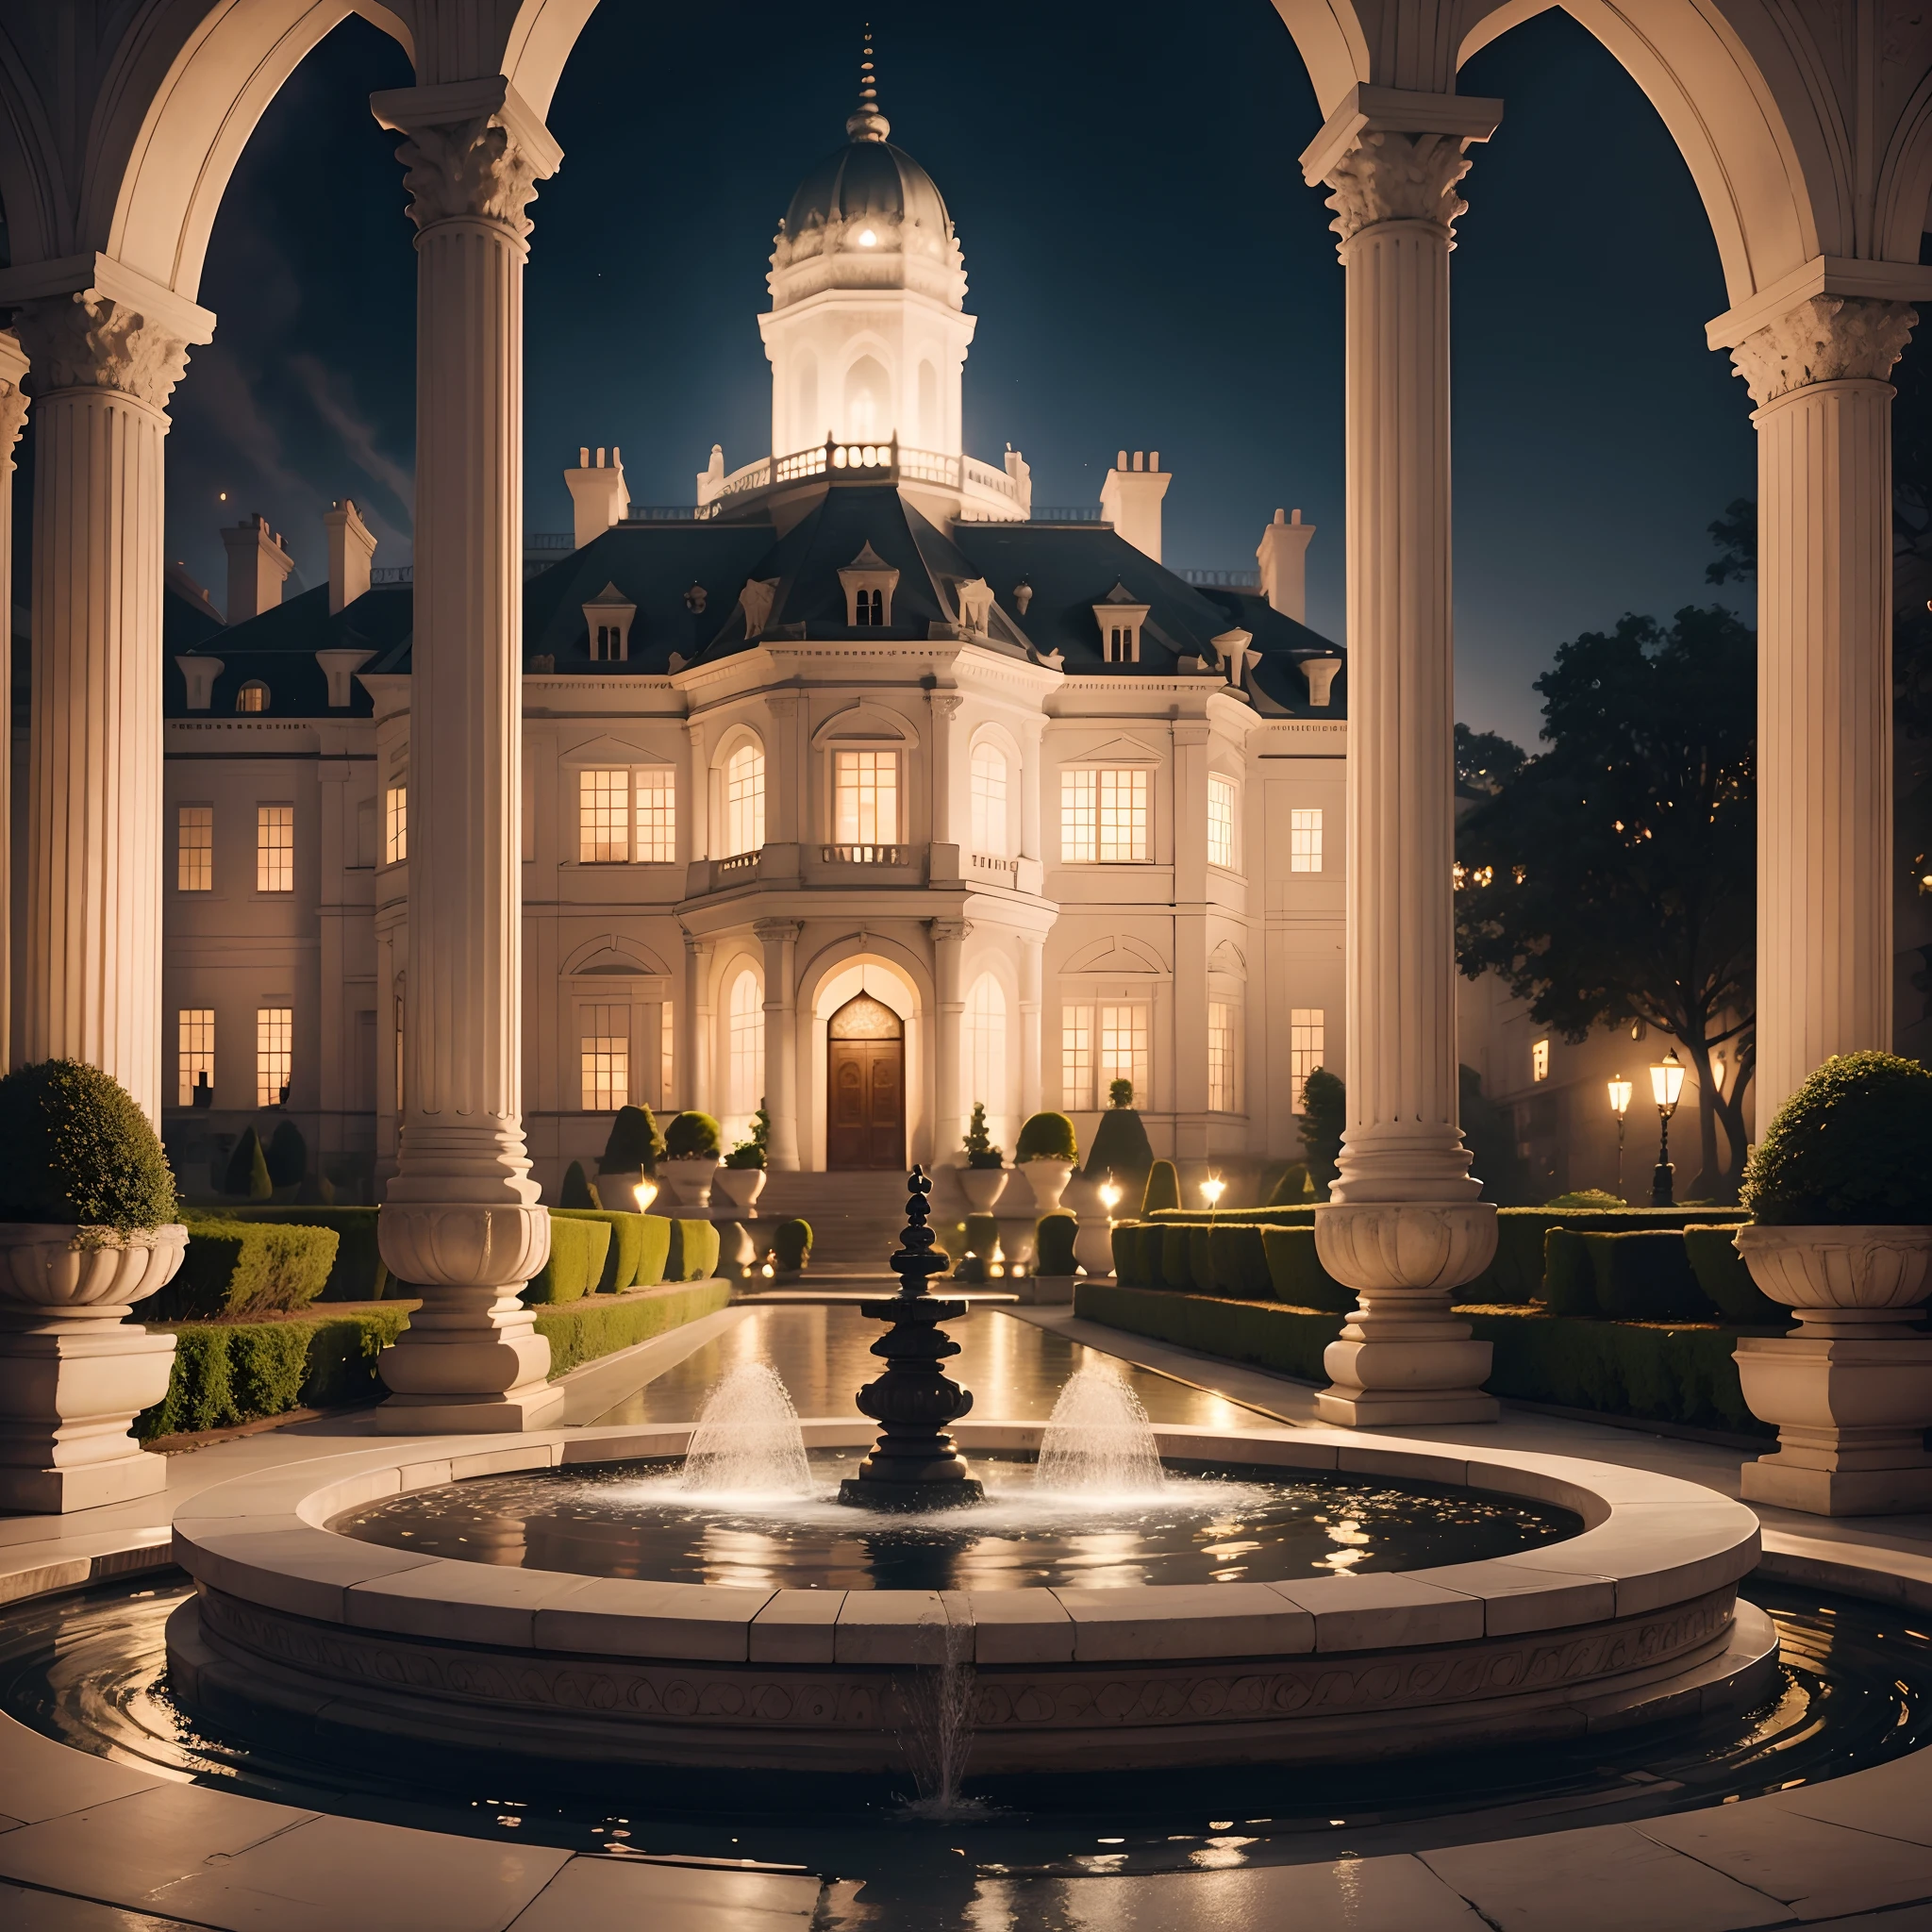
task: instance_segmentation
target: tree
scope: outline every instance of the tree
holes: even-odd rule
[[[1302,1096],[1300,1134],[1307,1158],[1307,1169],[1319,1199],[1325,1201],[1338,1173],[1337,1163],[1346,1123],[1345,1089],[1342,1080],[1323,1068],[1316,1068],[1306,1077]]]
[[[1579,1042],[1594,1025],[1641,1022],[1679,1042],[1698,1081],[1701,1170],[1692,1191],[1736,1197],[1746,1143],[1741,1103],[1753,1064],[1756,824],[1754,758],[1756,637],[1729,611],[1687,608],[1665,632],[1653,619],[1626,614],[1613,632],[1586,634],[1564,645],[1536,688],[1544,696],[1544,750],[1465,816],[1457,829],[1457,949],[1466,976],[1496,971],[1539,1022]],[[1717,1094],[1711,1055],[1730,1044],[1739,1071],[1724,1095]],[[1719,1166],[1716,1124],[1723,1121],[1728,1161]]]
[[[1498,733],[1474,731],[1459,722],[1455,725],[1455,755],[1457,792],[1463,797],[1491,796],[1519,773],[1528,755],[1521,747]]]
[[[1707,566],[1707,580],[1715,585],[1756,578],[1757,533],[1757,505],[1753,498],[1738,498],[1727,507],[1724,515],[1707,525],[1708,533],[1721,555]]]

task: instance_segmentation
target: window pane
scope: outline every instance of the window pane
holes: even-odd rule
[[[183,891],[212,891],[212,807],[206,805],[184,806],[178,808],[177,889]]]
[[[385,797],[385,843],[386,864],[393,865],[408,859],[408,792],[406,783],[396,783],[387,787]]]
[[[1292,873],[1321,873],[1324,869],[1323,838],[1324,812],[1321,808],[1297,808],[1291,811],[1291,869]]]
[[[581,1107],[585,1111],[611,1112],[627,1103],[629,1088],[629,1008],[625,1005],[586,1007],[581,1012],[580,1036]]]
[[[732,985],[728,1006],[728,1068],[727,1104],[730,1114],[748,1118],[761,1103],[764,1087],[764,1021],[762,990],[758,975],[748,969],[741,972]]]
[[[1008,759],[999,746],[982,741],[974,751],[971,768],[972,848],[989,856],[1005,857],[1009,855],[1008,822]]]
[[[1324,1008],[1291,1008],[1291,1073],[1293,1085],[1292,1107],[1300,1111],[1302,1086],[1310,1074],[1324,1064],[1325,1017]]]
[[[1149,1008],[1143,1005],[1101,1005],[1097,1009],[1098,1048],[1095,1091],[1104,1095],[1114,1080],[1125,1079],[1133,1083],[1137,1096],[1149,1093]]]
[[[283,1098],[291,1079],[292,1011],[289,1008],[258,1008],[258,1085],[257,1106],[263,1107],[277,1105]]]
[[[1229,778],[1210,774],[1208,791],[1208,855],[1209,863],[1231,871],[1235,864],[1234,824],[1236,791],[1234,784]]]
[[[1148,858],[1148,774],[1144,770],[1103,769],[1097,773],[1098,788],[1097,858],[1104,863],[1145,862]]]
[[[666,768],[651,768],[634,774],[634,858],[641,863],[670,863],[675,859],[675,773]]]
[[[1094,1008],[1091,1006],[1068,1006],[1063,1008],[1062,1049],[1062,1105],[1069,1108],[1088,1108],[1093,1105]]]
[[[1007,1059],[1006,1002],[1003,988],[989,973],[976,979],[970,990],[963,1016],[962,1056],[967,1087],[965,1099],[968,1109],[974,1102],[984,1104],[989,1116],[996,1119],[1007,1111]]]
[[[258,807],[258,891],[265,892],[293,891],[293,807],[289,805],[262,805]]]
[[[898,841],[897,791],[898,754],[879,751],[840,751],[835,754],[835,841],[841,844],[893,844]]]
[[[214,1077],[214,1014],[212,1008],[183,1009],[177,1011],[177,1041],[178,1071],[177,1106],[192,1107],[196,1084],[203,1076],[211,1091]]]
[[[579,773],[579,863],[626,862],[628,858],[629,773],[624,770],[591,770]]]
[[[1091,862],[1097,858],[1096,827],[1099,774],[1091,770],[1068,770],[1061,774],[1061,857],[1064,863]]]
[[[1232,1112],[1236,1110],[1235,1062],[1235,1031],[1233,1008],[1225,1003],[1210,1002],[1208,1010],[1208,1109],[1218,1111]]]
[[[725,838],[723,858],[759,850],[764,842],[764,756],[758,748],[747,744],[733,753],[725,767]]]

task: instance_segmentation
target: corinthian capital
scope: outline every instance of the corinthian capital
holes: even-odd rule
[[[15,312],[14,327],[30,364],[29,381],[34,394],[43,397],[58,390],[94,388],[116,391],[162,411],[186,370],[191,340],[143,306],[92,288],[27,302]]]
[[[1330,225],[1343,244],[1363,229],[1379,223],[1399,220],[1428,222],[1453,235],[1454,225],[1468,206],[1454,191],[1472,166],[1464,138],[1455,134],[1409,134],[1370,129],[1333,161],[1323,178],[1333,191],[1325,202],[1337,217]]]
[[[1761,407],[1795,390],[1833,381],[1887,379],[1907,342],[1918,314],[1910,305],[1896,301],[1823,294],[1805,299],[1794,308],[1749,336],[1731,350],[1736,374],[1745,380],[1755,403]]]
[[[486,79],[376,94],[371,103],[380,124],[406,136],[398,150],[411,201],[408,212],[420,232],[444,221],[466,217],[499,222],[522,240],[532,225],[525,212],[539,181],[555,172],[562,152],[541,121],[501,75]]]
[[[16,338],[8,334],[0,334],[0,470],[11,469],[15,449],[27,414],[27,398],[24,384],[28,366],[26,358]]]

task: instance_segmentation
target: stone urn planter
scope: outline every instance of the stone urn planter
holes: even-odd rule
[[[1009,1175],[1004,1167],[977,1168],[968,1165],[956,1170],[958,1185],[973,1213],[991,1213],[1008,1187]]]
[[[1038,1212],[1043,1214],[1058,1211],[1074,1164],[1072,1160],[1043,1157],[1036,1157],[1024,1162],[1022,1169],[1031,1188]]]
[[[1112,1223],[1105,1214],[1091,1214],[1082,1212],[1074,1239],[1074,1254],[1081,1267],[1089,1277],[1108,1276],[1113,1273]]]
[[[715,1156],[706,1157],[665,1158],[658,1160],[657,1176],[668,1207],[708,1210],[713,1189],[722,1171],[721,1164]]]
[[[767,1171],[762,1168],[732,1168],[727,1164],[719,1167],[713,1179],[712,1193],[741,1215],[756,1218],[755,1204],[766,1186]]]

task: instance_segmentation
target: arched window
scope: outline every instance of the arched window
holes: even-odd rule
[[[855,602],[855,627],[882,626],[885,623],[884,598],[882,589],[874,589],[857,591]]]
[[[762,988],[756,971],[746,965],[732,982],[727,1002],[727,1110],[730,1115],[748,1117],[761,1105],[764,1088],[764,1023]]]
[[[973,850],[993,857],[1008,857],[1010,852],[1008,825],[1008,759],[999,744],[984,740],[974,748],[971,763],[971,826]]]
[[[860,358],[847,373],[845,379],[844,408],[847,438],[863,441],[884,439],[893,427],[891,418],[891,384],[885,368],[874,358],[869,356]]]
[[[268,685],[258,679],[250,679],[243,683],[237,693],[236,709],[238,713],[263,713],[268,710],[270,695]]]
[[[989,973],[981,974],[971,986],[963,1013],[962,1052],[967,1104],[983,1103],[991,1119],[1007,1112],[1007,1059],[1006,998],[998,979]]]
[[[732,753],[724,767],[724,843],[720,858],[758,851],[765,841],[765,758],[760,746],[746,742]]]

